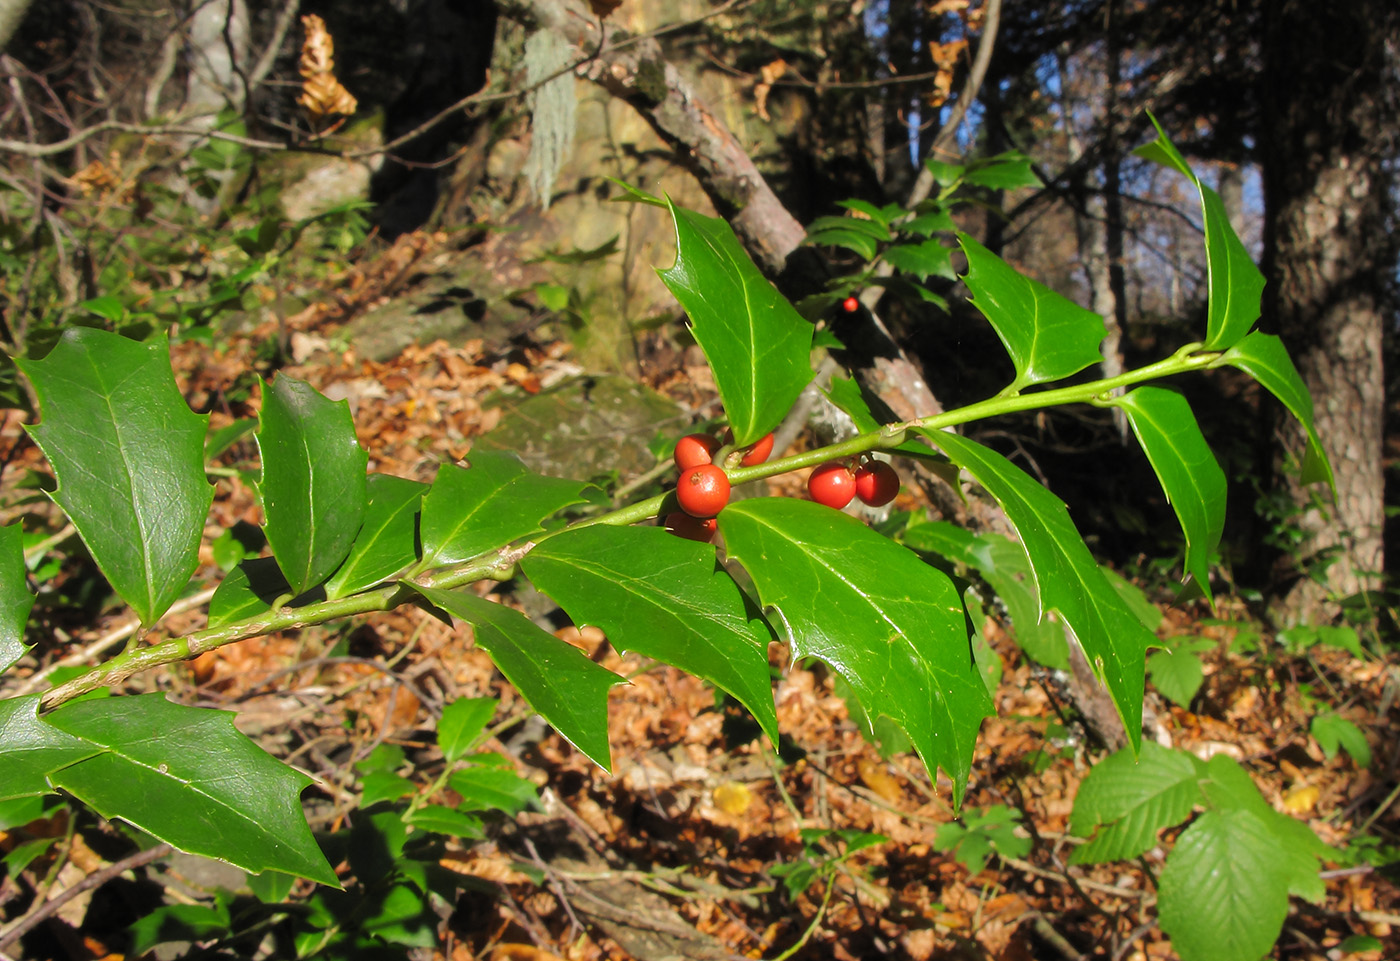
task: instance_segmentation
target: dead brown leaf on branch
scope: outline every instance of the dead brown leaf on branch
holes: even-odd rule
[[[319,130],[323,122],[333,115],[351,116],[357,110],[358,102],[334,75],[334,44],[323,19],[319,15],[311,14],[300,18],[305,31],[298,71],[303,79],[303,88],[297,102],[307,113],[314,126]]]

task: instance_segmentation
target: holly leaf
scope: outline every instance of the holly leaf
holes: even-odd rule
[[[69,702],[46,716],[43,723],[76,739],[90,749],[92,755],[51,772],[50,783],[74,795],[107,818],[119,818],[185,852],[221,859],[255,874],[272,869],[336,887],[341,885],[313,838],[298,797],[312,779],[273,759],[234,727],[233,713],[178,705],[157,694]]]
[[[1103,318],[1020,273],[965,233],[957,235],[969,265],[964,280],[972,295],[972,304],[987,318],[1012,359],[1016,377],[1000,394],[1012,395],[1029,385],[1065,378],[1101,360],[1099,346],[1106,334]]]
[[[1185,571],[1213,605],[1209,582],[1209,560],[1217,548],[1223,530],[1227,492],[1226,478],[1201,432],[1187,400],[1177,392],[1161,387],[1143,386],[1114,401],[1123,409],[1179,520],[1186,540]]]
[[[1201,198],[1208,272],[1208,329],[1204,346],[1208,350],[1226,350],[1246,336],[1260,315],[1264,279],[1230,224],[1222,201],[1217,192],[1202,183],[1163,131],[1156,118],[1148,114],[1158,133],[1157,139],[1136,149],[1134,154],[1179,171],[1195,185]]]
[[[1025,548],[1036,583],[1041,612],[1057,611],[1074,633],[1097,677],[1107,686],[1135,751],[1141,740],[1141,720],[1146,651],[1156,640],[1103,575],[1074,525],[1063,502],[999,454],[958,434],[926,429],[922,432],[983,485],[1001,504]]]
[[[1231,347],[1222,358],[1223,362],[1246,372],[1277,397],[1307,431],[1308,441],[1301,476],[1303,483],[1326,482],[1335,496],[1336,492],[1332,469],[1314,425],[1312,398],[1280,338],[1255,331]]]
[[[66,511],[112,588],[132,607],[144,626],[153,624],[182,592],[198,563],[198,547],[214,492],[204,474],[203,445],[209,418],[190,412],[175,382],[165,340],[140,343],[97,328],[71,327],[43,360],[17,360],[39,399],[43,423],[27,428],[52,465],[60,486],[51,496]]]
[[[221,581],[210,600],[208,614],[208,628],[216,628],[263,614],[269,611],[276,599],[290,593],[290,588],[275,558],[252,558],[241,562]]]
[[[300,594],[320,583],[344,561],[362,525],[367,503],[367,453],[358,443],[347,401],[332,402],[307,383],[279,374],[264,393],[259,429],[256,436],[262,460],[261,494],[266,520],[266,537],[293,593]]]
[[[1146,741],[1137,757],[1127,750],[1119,751],[1095,764],[1080,785],[1069,824],[1070,833],[1093,840],[1072,850],[1071,864],[1101,863],[1134,858],[1156,845],[1158,832],[1185,820],[1202,797],[1197,783],[1200,771],[1192,756]]]
[[[424,565],[437,566],[460,562],[542,531],[541,520],[569,505],[582,502],[586,483],[536,474],[527,469],[513,453],[473,450],[470,455],[470,469],[444,463],[423,501],[421,526]]]
[[[40,720],[37,715],[41,694],[0,700],[0,802],[55,793],[46,777],[50,772],[98,753],[99,749]]]
[[[541,591],[559,603],[578,625],[590,624],[601,628],[614,646],[668,663],[708,681],[732,695],[749,710],[775,745],[779,739],[766,650],[772,633],[760,614],[752,609],[731,577],[717,565],[713,547],[675,536],[658,527],[626,527],[595,525],[568,530],[543,542],[521,561],[524,571]]]
[[[884,254],[884,259],[897,269],[918,277],[921,281],[932,275],[952,280],[957,278],[951,263],[952,248],[937,240],[928,240],[921,243],[900,244],[887,249]]]
[[[24,643],[24,631],[35,597],[28,589],[26,582],[26,569],[24,561],[21,524],[17,523],[0,527],[0,675],[8,670],[31,646]]]
[[[869,717],[889,716],[907,732],[931,773],[941,766],[952,778],[954,804],[960,803],[982,718],[992,713],[992,703],[972,655],[961,596],[947,576],[849,516],[808,501],[784,498],[755,498],[730,504],[718,517],[729,555],[751,575],[763,604],[775,611],[791,641],[793,658],[816,657],[830,664],[849,684]]]
[[[367,477],[368,504],[363,523],[344,562],[325,584],[326,598],[334,600],[370,587],[402,570],[417,560],[417,538],[418,518],[423,494],[429,489],[428,485],[389,475],[374,473]]]
[[[433,604],[472,625],[476,645],[487,651],[502,674],[514,685],[530,706],[578,749],[605,770],[610,770],[610,750],[607,738],[607,691],[625,680],[593,663],[583,652],[539,628],[522,613],[463,592],[431,588],[404,581]]]
[[[754,443],[782,420],[812,376],[809,357],[813,328],[757,269],[725,221],[670,205],[678,239],[675,265],[658,273],[691,319],[693,335],[707,357],[738,447]]]

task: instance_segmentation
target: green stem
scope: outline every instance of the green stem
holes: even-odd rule
[[[515,575],[517,562],[536,545],[564,531],[601,524],[624,526],[654,518],[674,497],[670,492],[578,522],[517,546],[507,545],[494,552],[465,562],[425,571],[411,567],[400,581],[340,599],[309,604],[295,608],[282,607],[243,620],[123,652],[105,664],[44,694],[40,705],[46,711],[98,688],[116,684],[139,672],[191,658],[236,641],[285,630],[298,629],[345,617],[387,610],[409,603],[422,603],[414,585],[451,590],[479,580],[507,580]],[[827,447],[727,472],[734,485],[880,449],[894,448],[905,442],[907,430],[935,431],[1008,413],[1079,403],[1112,406],[1114,390],[1181,373],[1218,366],[1223,356],[1218,352],[1200,352],[1200,344],[1188,344],[1169,358],[1123,374],[1079,385],[988,399],[950,412],[888,425]]]

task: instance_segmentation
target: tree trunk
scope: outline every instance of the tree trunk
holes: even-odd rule
[[[1310,507],[1295,478],[1282,478],[1305,508],[1299,519],[1306,538],[1296,559],[1304,566],[1330,561],[1321,585],[1304,578],[1287,597],[1286,612],[1289,618],[1318,616],[1326,593],[1345,595],[1379,586],[1382,567],[1383,488],[1382,455],[1384,388],[1382,365],[1383,301],[1395,268],[1395,243],[1387,231],[1388,173],[1385,166],[1394,137],[1387,112],[1387,43],[1400,43],[1400,11],[1391,0],[1359,0],[1346,4],[1264,3],[1263,121],[1261,134],[1266,212],[1264,266],[1267,281],[1264,323],[1283,337],[1315,401],[1317,430],[1336,475],[1336,508]],[[1301,433],[1287,416],[1279,423],[1290,451],[1301,450]]]

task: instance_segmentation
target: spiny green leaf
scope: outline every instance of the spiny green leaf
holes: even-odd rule
[[[44,723],[81,741],[97,753],[51,773],[48,779],[109,818],[120,818],[186,852],[222,859],[253,873],[273,869],[339,887],[336,875],[317,846],[304,817],[298,795],[312,780],[269,756],[234,727],[232,713],[172,704],[161,693],[68,703],[45,717]]]
[[[1069,862],[1075,864],[1102,863],[1136,857],[1156,845],[1159,830],[1179,824],[1189,816],[1195,804],[1202,800],[1198,784],[1198,767],[1191,756],[1148,741],[1143,743],[1139,757],[1124,749],[1096,763],[1079,787],[1068,829],[1075,835],[1094,838],[1087,844],[1074,849]]]
[[[192,414],[175,383],[165,340],[141,343],[95,328],[69,328],[45,359],[16,361],[33,385],[43,413],[43,423],[28,429],[53,466],[60,487],[52,495],[73,522],[113,589],[131,606],[145,626],[154,623],[183,591],[198,563],[198,546],[214,491],[204,475],[203,446],[208,417]]]
[[[1208,350],[1226,350],[1243,339],[1260,315],[1264,279],[1230,224],[1222,201],[1217,192],[1202,183],[1162,130],[1156,119],[1148,114],[1159,135],[1156,140],[1135,150],[1135,154],[1176,170],[1184,175],[1197,187],[1202,203],[1208,271],[1208,329],[1205,346]]]
[[[293,592],[299,594],[320,583],[344,561],[363,522],[367,499],[366,477],[367,453],[359,446],[347,401],[332,402],[307,383],[280,374],[264,391],[260,428],[256,435],[262,459],[261,493],[266,520],[266,534],[273,553]]]
[[[971,652],[962,601],[948,577],[850,516],[807,501],[784,498],[755,498],[731,504],[718,516],[729,554],[752,576],[761,599],[785,625],[794,658],[815,656],[833,666],[850,684],[869,716],[887,715],[907,732],[931,772],[941,766],[953,780],[954,804],[960,803],[982,718],[992,713],[992,705]]]
[[[957,434],[941,431],[922,431],[974,477],[1001,503],[1027,552],[1036,582],[1042,611],[1058,611],[1077,638],[1097,676],[1105,684],[1119,713],[1134,750],[1141,741],[1141,721],[1146,649],[1156,641],[1107,580],[1076,529],[1063,502],[999,454]]]
[[[476,644],[489,653],[498,668],[530,705],[548,722],[586,756],[606,770],[610,769],[610,750],[607,738],[607,691],[625,680],[593,663],[582,652],[541,629],[521,613],[464,592],[429,588],[406,582],[433,604],[472,625]]]
[[[1277,397],[1303,426],[1308,434],[1307,450],[1302,468],[1301,477],[1304,484],[1325,481],[1335,496],[1335,484],[1331,466],[1314,427],[1312,398],[1280,338],[1255,331],[1233,346],[1224,355],[1221,361],[1246,372]]]
[[[36,694],[0,700],[0,801],[39,796],[56,793],[46,778],[50,772],[98,753],[102,749],[71,736],[39,719],[37,713],[41,695]]]
[[[1209,584],[1209,564],[1223,531],[1227,490],[1226,478],[1203,436],[1187,400],[1177,392],[1161,387],[1143,386],[1115,401],[1123,408],[1134,431],[1179,519],[1186,541],[1185,572],[1202,591],[1209,602],[1213,602]]]
[[[528,470],[514,454],[474,449],[470,455],[470,470],[452,464],[443,464],[430,490],[424,495],[420,528],[425,565],[438,566],[462,561],[543,530],[540,520],[569,505],[582,502],[586,483],[540,475]]]
[[[973,294],[972,304],[988,319],[1014,363],[1016,378],[1002,393],[1010,396],[1028,385],[1065,378],[1101,360],[1099,346],[1106,333],[1103,319],[1015,270],[967,234],[959,233],[958,239],[969,264],[964,281]]]
[[[670,205],[677,233],[677,255],[675,265],[658,273],[690,317],[693,334],[708,359],[738,446],[754,443],[781,421],[811,378],[809,354],[813,328],[756,268],[726,222]]]
[[[600,626],[614,646],[666,662],[709,681],[736,697],[753,715],[776,745],[778,730],[769,675],[767,648],[772,633],[759,613],[750,609],[742,592],[725,571],[716,565],[714,548],[675,536],[658,527],[623,527],[596,525],[569,530],[543,542],[522,560],[522,567],[536,586],[562,606],[576,624]]]
[[[24,643],[24,631],[35,597],[27,588],[21,524],[15,523],[0,527],[0,675],[9,669],[30,647]]]
[[[326,598],[334,600],[372,586],[412,564],[416,559],[418,517],[423,493],[429,489],[428,485],[375,472],[367,477],[368,505],[362,526],[353,543],[346,559],[325,584]]]

